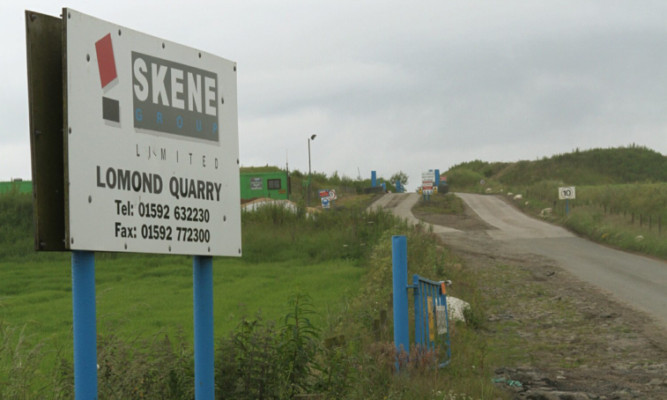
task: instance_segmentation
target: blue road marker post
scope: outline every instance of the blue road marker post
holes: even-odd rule
[[[95,275],[94,252],[84,251],[72,251],[72,289],[73,313],[74,374],[75,399],[97,399],[97,364],[96,341],[96,315],[95,292]]]
[[[214,341],[213,308],[213,281],[212,256],[194,256],[193,261],[194,332],[195,394],[195,400],[214,400]]]
[[[392,237],[393,297],[394,331],[394,340],[396,349],[399,355],[402,351],[408,354],[410,350],[409,341],[408,297],[407,246],[407,241],[406,236],[401,236],[397,235]],[[399,368],[398,361],[395,367]]]

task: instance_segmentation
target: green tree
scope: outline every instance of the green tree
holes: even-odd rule
[[[397,180],[400,181],[401,185],[405,187],[406,186],[408,181],[408,177],[403,171],[399,171],[391,176],[390,179],[390,183],[394,185]]]

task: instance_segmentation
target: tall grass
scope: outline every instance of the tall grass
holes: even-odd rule
[[[31,194],[23,194],[16,191],[11,191],[10,193],[0,194],[0,260],[12,257],[20,257],[28,254],[33,249],[33,243],[31,233],[33,230],[33,225],[32,198]]]

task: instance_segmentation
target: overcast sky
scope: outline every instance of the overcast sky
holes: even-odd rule
[[[3,1],[0,7],[2,97],[0,111],[0,181],[15,178],[31,179],[24,14],[25,9],[58,16],[61,5],[126,27],[215,54],[238,63],[238,89],[240,156],[242,166],[276,165],[284,167],[288,158],[290,169],[308,170],[307,137],[317,135],[311,146],[314,171],[369,178],[372,169],[385,179],[401,169],[408,174],[410,190],[419,184],[421,171],[438,168],[443,171],[458,163],[471,160],[502,161],[532,160],[578,149],[625,146],[634,143],[667,154],[667,1],[584,1],[469,1],[339,1],[134,1],[118,0],[101,2],[71,1],[61,4],[51,1]]]

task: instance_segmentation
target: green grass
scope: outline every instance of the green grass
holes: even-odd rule
[[[164,331],[172,334],[181,329],[191,338],[193,326],[193,289],[191,260],[184,257],[156,257],[125,256],[114,259],[96,260],[96,287],[98,330],[102,333],[112,328],[116,333],[129,337],[148,336]],[[340,312],[347,297],[352,295],[358,286],[363,270],[347,260],[335,260],[309,265],[294,265],[290,262],[249,264],[241,260],[214,259],[214,310],[216,335],[224,335],[237,325],[241,317],[253,315],[260,311],[266,319],[276,319],[284,315],[289,297],[296,292],[309,293],[318,312],[314,322],[324,326],[328,313]],[[71,347],[72,306],[70,265],[68,261],[22,263],[0,263],[0,319],[6,324],[13,326],[26,326],[25,334],[34,340],[49,340],[54,346]]]
[[[430,200],[424,200],[423,196],[413,208],[413,211],[435,214],[451,214],[455,215],[462,214],[464,210],[463,201],[452,193],[449,193],[444,195],[438,194],[430,196]]]
[[[658,152],[640,146],[632,145],[627,147],[583,150],[576,149],[573,153],[560,154],[533,161],[524,160],[511,163],[491,163],[478,160],[459,164],[447,170],[448,183],[457,190],[462,186],[478,185],[480,180],[492,178],[505,185],[530,185],[543,180],[563,181],[571,185],[598,185],[643,182],[667,182],[667,157]]]
[[[96,262],[97,331],[104,337],[116,337],[123,342],[137,346],[166,334],[171,338],[182,337],[186,344],[193,344],[193,288],[191,260],[184,257],[145,257],[129,255],[110,259],[102,258]],[[364,270],[349,260],[331,260],[312,264],[274,263],[252,263],[231,259],[214,259],[214,326],[216,338],[225,337],[245,318],[254,319],[260,314],[266,320],[281,320],[289,311],[288,300],[296,293],[310,294],[315,312],[311,318],[314,325],[325,329],[336,316],[341,314],[359,286]],[[49,380],[62,359],[71,361],[73,352],[71,280],[69,260],[46,261],[42,262],[16,263],[0,262],[0,325],[14,329],[5,333],[9,352],[20,357],[12,364],[25,365],[33,349],[38,349],[39,356],[32,359],[30,375],[24,378],[28,387],[50,385]],[[0,385],[4,378],[0,367]],[[0,355],[0,362],[9,362]],[[16,367],[11,370],[11,374],[16,374]]]

